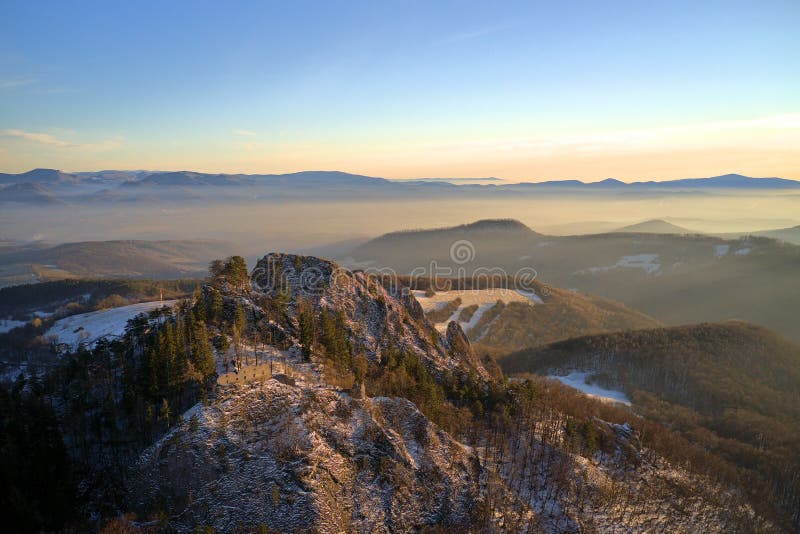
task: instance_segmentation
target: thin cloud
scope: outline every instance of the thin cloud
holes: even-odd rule
[[[47,133],[31,132],[15,129],[7,129],[0,132],[0,135],[23,140],[42,145],[60,148],[65,148],[78,149],[88,151],[97,151],[110,150],[121,147],[123,143],[123,138],[119,137],[113,137],[96,142],[90,143],[73,143]]]
[[[36,80],[31,78],[24,78],[19,77],[1,80],[0,81],[0,90],[11,89],[24,86],[30,85],[36,82]]]
[[[61,147],[72,147],[79,146],[58,138],[52,135],[44,133],[30,132],[14,129],[2,130],[2,134],[7,137],[13,137],[45,145]]]
[[[511,28],[514,24],[504,23],[502,24],[493,24],[467,31],[452,34],[439,41],[442,43],[453,43],[467,41],[475,39]]]
[[[257,132],[251,131],[252,130],[241,129],[237,129],[233,131],[234,135],[251,137],[257,135]]]

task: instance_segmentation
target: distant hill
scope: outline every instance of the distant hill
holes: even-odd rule
[[[794,227],[781,229],[760,231],[753,233],[757,235],[780,240],[795,244],[800,244],[800,225]]]
[[[658,181],[647,181],[625,182],[612,178],[608,178],[597,182],[585,182],[578,180],[563,180],[536,182],[524,182],[514,185],[526,187],[550,187],[584,189],[590,190],[607,189],[630,189],[706,189],[714,188],[725,189],[787,189],[800,188],[800,181],[772,177],[768,178],[756,178],[735,174],[727,174],[719,176],[700,178],[692,178]]]
[[[0,202],[12,202],[34,204],[56,204],[63,203],[46,186],[38,182],[32,182],[30,183],[16,183],[4,187],[0,186]]]
[[[127,181],[123,185],[127,187],[146,186],[162,186],[166,187],[185,186],[249,186],[253,187],[264,186],[308,186],[313,184],[350,186],[355,185],[392,185],[398,183],[380,178],[376,178],[334,171],[308,171],[286,174],[249,175],[241,174],[211,174],[186,171],[161,172],[144,175],[141,179],[134,181]]]
[[[800,285],[796,282],[800,267],[800,247],[761,237],[749,237],[727,240],[712,236],[634,233],[613,233],[576,236],[545,236],[518,224],[512,224],[506,231],[503,225],[489,225],[494,231],[470,231],[471,225],[414,232],[388,233],[355,248],[345,259],[359,265],[390,268],[401,274],[428,271],[434,261],[437,268],[468,275],[485,270],[499,270],[511,276],[526,269],[535,271],[537,281],[617,301],[668,324],[739,319],[766,326],[798,340],[800,336],[795,319],[800,313]]]
[[[222,174],[208,174],[185,171],[171,172],[154,173],[146,175],[138,181],[128,181],[123,183],[123,186],[129,187],[134,186],[165,186],[169,187],[176,186],[231,186],[242,185],[244,181],[241,176]]]
[[[661,219],[653,219],[650,220],[630,225],[615,230],[616,232],[629,233],[642,233],[665,234],[684,234],[697,233],[673,224]]]
[[[416,295],[429,319],[443,329],[451,319],[458,321],[472,343],[477,347],[495,354],[500,354],[519,349],[543,345],[569,337],[606,332],[656,327],[661,325],[657,320],[622,304],[606,299],[557,288],[540,282],[534,282],[526,285],[524,290],[490,288],[482,289],[440,291],[429,297],[419,290]],[[458,281],[449,281],[452,287],[459,288]]]
[[[499,351],[517,350],[521,348],[542,345],[558,340],[583,335],[661,326],[656,319],[620,303],[590,295],[585,295],[536,282],[535,291],[542,302],[525,305],[518,302],[499,304],[485,312],[481,318],[467,334],[476,345]]]
[[[65,173],[61,171],[52,169],[36,169],[20,174],[12,174],[0,173],[0,183],[16,183],[25,184],[38,183],[55,184],[76,183],[80,181],[79,177],[73,174]]]
[[[417,267],[428,267],[432,261],[453,266],[451,246],[458,241],[469,241],[462,251],[471,256],[469,263],[483,259],[487,261],[496,253],[506,253],[509,247],[521,243],[531,243],[543,237],[519,221],[508,219],[490,219],[448,228],[411,230],[387,233],[356,248],[349,255],[357,260],[377,260],[379,264],[392,267],[399,267],[398,273],[407,274]],[[477,259],[474,254],[480,255]]]
[[[234,246],[225,242],[192,240],[154,241],[129,240],[125,241],[94,241],[70,243],[50,246],[39,244],[0,247],[0,285],[8,285],[25,281],[40,281],[70,278],[107,278],[111,277],[171,279],[178,278],[201,277],[206,274],[209,261],[216,258],[222,258],[234,253]]]
[[[800,188],[800,182],[793,180],[772,177],[768,178],[754,178],[736,174],[727,174],[725,175],[706,178],[693,178],[663,181],[659,182],[635,182],[631,185],[640,187],[644,186],[651,187],[674,187],[727,188],[743,188],[752,189],[756,188],[769,189]]]

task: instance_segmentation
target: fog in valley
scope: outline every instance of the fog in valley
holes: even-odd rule
[[[20,242],[39,241],[58,243],[81,241],[133,239],[155,240],[180,239],[211,239],[228,241],[247,256],[262,254],[269,250],[339,253],[355,242],[393,231],[457,225],[488,218],[515,218],[539,233],[555,235],[589,234],[613,231],[621,227],[651,219],[665,219],[692,232],[745,234],[756,231],[791,227],[800,224],[797,206],[800,194],[793,192],[747,192],[721,193],[698,192],[652,195],[630,194],[576,195],[554,194],[528,195],[522,199],[499,198],[415,198],[398,200],[374,199],[352,201],[319,199],[297,202],[252,202],[222,203],[200,202],[81,205],[55,205],[42,209],[6,204],[0,212],[0,239]]]

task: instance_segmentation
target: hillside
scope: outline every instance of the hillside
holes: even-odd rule
[[[793,510],[795,521],[800,518],[794,504],[800,492],[800,485],[794,475],[800,467],[796,462],[800,453],[800,346],[766,329],[745,323],[731,322],[644,330],[581,337],[512,353],[499,362],[504,371],[509,374],[530,373],[563,375],[573,371],[586,372],[591,380],[603,386],[623,390],[632,401],[635,411],[679,431],[690,439],[732,460],[748,471],[755,483],[769,485],[782,506]]]
[[[437,331],[412,293],[366,273],[346,271],[330,260],[270,252],[248,273],[242,257],[213,263],[207,283],[195,296],[166,311],[134,317],[117,339],[78,349],[60,347],[47,366],[23,370],[15,385],[0,389],[6,441],[61,444],[45,450],[11,446],[3,467],[6,486],[27,509],[37,510],[46,494],[49,514],[41,516],[13,512],[9,524],[40,521],[54,531],[67,520],[74,531],[147,528],[180,532],[204,530],[408,532],[433,531],[519,532],[612,531],[622,526],[633,531],[676,529],[687,531],[722,532],[745,529],[768,532],[784,532],[785,517],[766,500],[761,488],[742,487],[726,459],[712,456],[662,426],[540,381],[504,381],[491,361],[478,358],[456,321]],[[67,474],[53,473],[56,484],[30,485],[31,466],[68,466]],[[18,386],[45,373],[34,388]],[[35,329],[46,329],[53,319],[45,317]]]
[[[0,247],[0,285],[10,285],[23,282],[55,280],[69,278],[111,277],[128,278],[157,278],[164,279],[187,278],[204,274],[211,259],[229,254],[232,245],[221,241],[183,240],[161,241],[128,240],[124,241],[92,241],[47,245],[38,243]]]
[[[0,203],[5,202],[36,204],[58,204],[62,202],[44,185],[40,183],[35,182],[31,183],[22,183],[12,184],[4,187],[0,186]]]
[[[800,341],[794,318],[800,311],[800,286],[795,282],[800,266],[800,247],[766,238],[746,237],[730,240],[710,236],[637,233],[616,233],[570,236],[547,236],[517,227],[506,232],[498,227],[494,232],[468,232],[452,228],[384,235],[355,248],[348,259],[353,264],[375,269],[390,268],[401,274],[418,273],[425,276],[432,266],[468,277],[485,271],[502,272],[513,278],[518,274],[529,276],[534,272],[537,281],[620,302],[668,324],[739,319],[765,326]]]
[[[557,288],[535,281],[523,290],[494,288],[490,289],[452,289],[448,291],[437,291],[431,295],[422,290],[417,290],[414,295],[421,304],[429,319],[440,329],[445,327],[449,321],[458,321],[472,343],[481,349],[497,354],[550,343],[562,339],[590,334],[661,326],[657,320],[619,303],[606,299]],[[455,281],[450,284],[456,288],[459,282]]]
[[[750,233],[754,235],[784,241],[797,245],[800,245],[800,225],[792,227],[770,230],[763,230]]]
[[[60,170],[39,168],[26,172],[18,174],[14,174],[0,173],[0,183],[35,184],[63,184],[76,183],[80,181],[79,176],[61,171]]]

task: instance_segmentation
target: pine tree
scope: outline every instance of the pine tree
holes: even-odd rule
[[[235,287],[241,289],[246,288],[248,280],[247,267],[245,259],[240,256],[231,256],[226,261],[224,270],[224,274],[228,282]]]
[[[215,363],[205,327],[202,323],[197,323],[193,331],[192,358],[192,363],[196,370],[201,373],[204,379],[210,377],[215,371]]]
[[[159,418],[166,423],[167,427],[171,420],[171,410],[170,405],[167,399],[163,397],[159,410]]]
[[[213,289],[206,301],[208,307],[207,312],[207,318],[209,322],[217,322],[221,318],[223,307],[223,303],[221,293]]]
[[[299,337],[302,348],[302,354],[305,361],[310,360],[312,346],[314,345],[315,339],[315,319],[310,306],[304,302],[298,303],[299,313],[298,317],[299,327]]]

